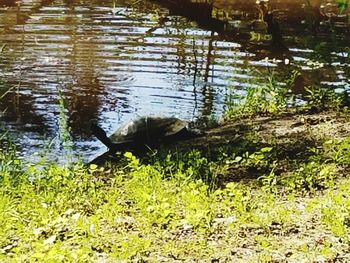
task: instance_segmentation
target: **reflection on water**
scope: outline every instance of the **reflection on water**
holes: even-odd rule
[[[277,61],[267,61],[263,58],[274,55],[274,50],[267,49],[262,43],[251,41],[251,20],[258,18],[255,8],[245,11],[248,1],[216,1],[216,5],[226,10],[230,18],[230,30],[219,34],[206,25],[206,29],[201,29],[193,22],[179,16],[168,16],[169,10],[144,0],[133,7],[128,1],[119,1],[116,7],[112,1],[9,1],[0,0],[0,59],[0,95],[8,92],[1,101],[0,111],[5,111],[1,119],[1,126],[7,129],[21,147],[21,156],[30,156],[43,149],[51,142],[50,158],[54,159],[63,154],[59,135],[59,91],[65,102],[66,113],[73,140],[75,153],[87,160],[105,148],[91,136],[89,129],[91,120],[98,120],[103,128],[110,132],[126,121],[141,115],[176,115],[184,119],[192,120],[204,116],[219,116],[222,112],[232,84],[238,93],[243,92],[248,84],[251,71],[256,68],[262,71],[270,66],[281,72],[291,72],[291,68],[298,68],[306,72],[314,71],[314,64],[324,63],[320,75],[325,84],[342,89],[349,89],[349,64],[347,56],[344,52],[349,36],[347,23],[330,23],[324,21],[318,30],[318,42],[305,35],[306,26],[288,18],[300,16],[287,6],[276,6],[276,17],[282,29],[287,50],[280,59],[289,58],[293,63],[287,67]],[[337,38],[332,37],[329,32],[336,32]],[[302,10],[302,2],[297,5]],[[287,18],[288,12],[293,14]]]

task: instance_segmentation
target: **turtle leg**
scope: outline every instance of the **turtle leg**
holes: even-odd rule
[[[179,138],[184,140],[189,139],[200,137],[205,135],[205,132],[202,131],[197,129],[189,129],[186,127],[185,126],[178,134]]]
[[[184,136],[189,139],[194,138],[205,136],[207,134],[203,131],[198,129],[192,129],[190,130],[186,128],[183,129]]]
[[[168,136],[164,137],[164,142],[168,143],[172,143],[178,141],[190,139],[200,137],[205,135],[205,133],[201,131],[197,130],[190,130],[185,127],[186,128],[184,128],[175,134]]]

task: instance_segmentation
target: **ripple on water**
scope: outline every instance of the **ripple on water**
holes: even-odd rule
[[[112,0],[105,3],[89,3],[58,1],[47,4],[43,1],[23,1],[20,7],[21,17],[14,8],[0,8],[0,48],[3,42],[7,44],[5,51],[0,54],[0,77],[4,78],[9,87],[17,87],[6,98],[0,109],[6,104],[8,108],[5,125],[24,150],[22,154],[30,156],[46,147],[44,141],[54,140],[51,158],[62,154],[62,144],[59,138],[59,117],[62,112],[59,103],[60,95],[64,100],[65,108],[74,140],[74,152],[88,159],[97,151],[105,148],[92,137],[88,130],[90,120],[97,120],[109,133],[126,121],[141,115],[174,115],[190,120],[200,117],[204,114],[217,116],[221,114],[230,91],[235,90],[235,94],[243,95],[247,87],[253,86],[251,79],[257,78],[252,72],[270,67],[279,70],[279,63],[275,61],[260,59],[256,50],[244,50],[246,42],[224,40],[216,33],[198,28],[184,18],[176,17],[169,17],[169,21],[158,23],[150,8],[144,12],[122,5],[112,8]],[[318,55],[313,47],[307,47],[294,40],[302,36],[287,36],[291,45],[288,50],[293,58],[291,66],[309,71],[317,62],[312,56]],[[338,70],[336,79],[322,81],[325,85],[349,89],[349,83],[346,73],[343,69],[349,68],[349,62],[342,61],[348,57],[347,52],[336,52],[331,57],[331,65]],[[167,11],[162,8],[157,11],[160,17],[166,17]],[[242,18],[242,12],[233,10],[238,18]],[[344,30],[341,25],[336,24],[337,30]],[[299,33],[286,28],[286,32]],[[253,12],[248,19],[255,19]]]

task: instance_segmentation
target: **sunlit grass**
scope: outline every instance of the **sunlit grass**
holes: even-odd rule
[[[297,78],[301,73],[295,70],[291,71],[290,75],[284,78],[278,75],[272,70],[269,69],[264,71],[254,70],[256,71],[250,73],[254,76],[250,79],[248,87],[245,94],[241,96],[232,96],[236,93],[232,91],[227,102],[228,107],[225,113],[225,118],[230,119],[245,116],[253,116],[261,114],[277,114],[289,108],[300,109],[312,111],[320,111],[324,110],[337,109],[341,108],[342,104],[348,104],[347,97],[347,93],[339,94],[334,91],[334,89],[317,86],[303,86],[298,89],[303,89],[304,95],[299,97],[299,101],[297,104],[296,99],[297,95],[293,92],[293,87]]]
[[[298,165],[297,169],[284,176],[276,176],[273,170],[258,180],[247,182],[231,182],[220,188],[205,181],[214,170],[210,170],[210,161],[199,152],[188,155],[158,155],[158,162],[146,164],[128,152],[123,161],[127,166],[111,170],[107,167],[76,165],[69,167],[49,165],[43,169],[32,166],[24,166],[12,157],[2,155],[0,195],[0,260],[5,261],[47,261],[148,260],[153,261],[176,260],[238,260],[255,262],[276,259],[284,260],[288,259],[314,261],[322,259],[333,260],[338,257],[346,257],[349,241],[350,200],[348,194],[350,180],[337,176],[336,171],[349,165],[348,141],[327,141],[318,153],[319,160]],[[242,166],[261,165],[273,168],[279,163],[270,166],[263,161],[271,158],[273,149],[263,149],[239,159]],[[209,169],[201,180],[202,165]],[[221,165],[231,162],[230,156],[226,156]]]

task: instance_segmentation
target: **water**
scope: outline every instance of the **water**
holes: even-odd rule
[[[29,0],[16,3],[0,0],[0,47],[3,51],[0,55],[0,94],[8,93],[1,99],[0,106],[2,113],[0,126],[7,130],[18,146],[20,156],[28,160],[37,160],[43,152],[51,159],[61,162],[65,159],[60,123],[60,95],[65,103],[66,114],[73,143],[73,154],[86,161],[103,152],[106,148],[92,136],[89,129],[91,121],[97,121],[109,134],[123,123],[138,116],[150,115],[176,116],[188,120],[194,120],[203,116],[220,116],[225,109],[225,103],[233,90],[240,95],[244,92],[255,69],[263,71],[269,68],[286,73],[286,66],[282,63],[285,57],[280,57],[280,62],[274,60],[266,61],[264,57],[269,54],[256,43],[249,42],[249,30],[242,29],[238,37],[199,28],[197,24],[179,16],[167,16],[170,10],[143,0],[134,7],[127,1],[118,1],[116,6],[112,1],[49,1]],[[289,49],[288,56],[292,64],[288,66],[310,72],[322,62],[321,73],[324,84],[342,91],[349,88],[349,62],[347,53],[342,52],[349,42],[348,22],[333,23],[337,36],[335,41],[325,26],[319,37],[325,44],[319,48],[305,38],[305,26],[292,26],[281,10],[278,15],[285,34],[284,38]],[[249,12],[237,14],[237,7],[230,1],[218,1],[219,6],[229,11],[241,25],[252,20],[256,15],[253,7]],[[333,46],[335,51],[323,56],[324,47]],[[244,11],[243,3],[238,6]]]

